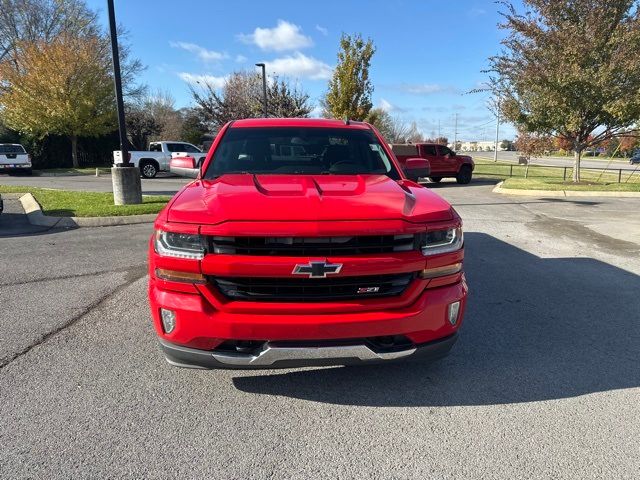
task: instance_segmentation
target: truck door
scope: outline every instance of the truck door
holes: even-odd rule
[[[437,145],[438,153],[438,160],[440,165],[439,169],[439,173],[449,174],[453,174],[457,173],[457,161],[454,152],[450,150],[447,146],[443,145]]]
[[[438,155],[435,145],[419,145],[421,155],[420,156],[429,160],[432,174],[439,173],[442,171],[442,162]]]

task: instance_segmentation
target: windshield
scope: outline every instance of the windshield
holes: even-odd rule
[[[317,128],[311,127],[266,127],[264,128],[231,128],[227,130],[216,149],[213,159],[203,177],[210,179],[229,173],[274,174],[373,174],[386,175],[394,179],[401,179],[400,175],[371,130]]]
[[[1,145],[0,143],[0,154],[22,154],[26,153],[24,149],[21,145]]]

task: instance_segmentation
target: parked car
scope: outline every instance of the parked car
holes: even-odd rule
[[[199,148],[189,143],[173,141],[160,141],[150,143],[148,151],[132,151],[128,152],[130,156],[129,160],[131,164],[139,168],[142,178],[153,178],[161,171],[169,171],[169,165],[173,153],[187,153],[192,154],[200,159],[206,156]],[[113,151],[114,164],[119,164],[123,162],[121,151]]]
[[[174,366],[208,368],[263,368],[383,362],[420,356],[433,359],[446,355],[456,340],[465,309],[468,287],[462,270],[464,251],[461,217],[447,201],[415,181],[426,174],[427,162],[419,157],[407,160],[403,172],[380,133],[367,123],[321,119],[268,119],[237,120],[224,126],[193,181],[181,189],[157,217],[149,248],[149,298],[154,326],[167,361]]]
[[[391,144],[394,154],[402,166],[407,159],[417,157],[424,158],[429,160],[431,170],[429,179],[434,182],[440,182],[443,178],[452,177],[460,184],[468,184],[472,178],[472,173],[475,167],[472,157],[465,155],[460,155],[453,151],[448,146],[432,143],[418,143],[414,144]]]
[[[640,151],[636,151],[632,156],[629,161],[630,164],[640,164]]]
[[[0,172],[5,172],[9,173],[14,172],[18,172],[29,175],[32,175],[32,165],[30,156],[21,144],[14,144],[2,143],[0,146]]]

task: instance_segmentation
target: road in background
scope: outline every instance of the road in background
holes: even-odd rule
[[[146,297],[146,248],[151,225],[56,230],[0,239],[0,405],[0,478],[431,478],[637,478],[640,465],[637,440],[640,436],[640,354],[640,244],[602,227],[608,221],[637,223],[638,199],[509,197],[491,194],[492,183],[476,182],[464,187],[446,181],[432,187],[455,204],[465,221],[466,268],[470,289],[469,304],[460,340],[449,357],[431,365],[419,362],[357,368],[318,368],[258,371],[203,371],[172,368],[162,359],[151,324]]]
[[[90,175],[80,175],[58,176],[53,177],[45,176],[12,176],[4,174],[0,176],[0,184],[12,186],[26,186],[72,190],[102,192],[112,192],[112,180],[110,175],[106,174],[97,177]],[[159,177],[152,179],[141,179],[142,189],[143,194],[174,194],[187,183],[193,179],[171,176],[166,177]]]
[[[583,156],[581,162],[581,166],[585,168],[604,169],[602,168],[629,170],[636,170],[640,172],[639,166],[629,164],[628,160],[618,159],[612,161],[585,156]],[[573,158],[565,157],[532,157],[531,164],[535,165],[550,166],[572,167],[574,162]],[[518,157],[522,155],[519,152],[507,151],[498,151],[498,162],[518,163]],[[461,150],[460,154],[469,155],[476,159],[480,159],[484,161],[494,161],[493,152],[462,152]]]

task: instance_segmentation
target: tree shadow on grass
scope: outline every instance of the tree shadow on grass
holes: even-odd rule
[[[539,258],[486,234],[469,233],[465,235],[466,249],[465,267],[470,288],[470,297],[460,340],[447,358],[431,364],[420,361],[352,368],[344,367],[290,371],[272,371],[262,374],[247,373],[233,378],[234,386],[245,392],[283,396],[334,404],[373,406],[454,406],[502,404],[567,398],[585,394],[640,386],[640,277],[603,262],[586,258]]]

